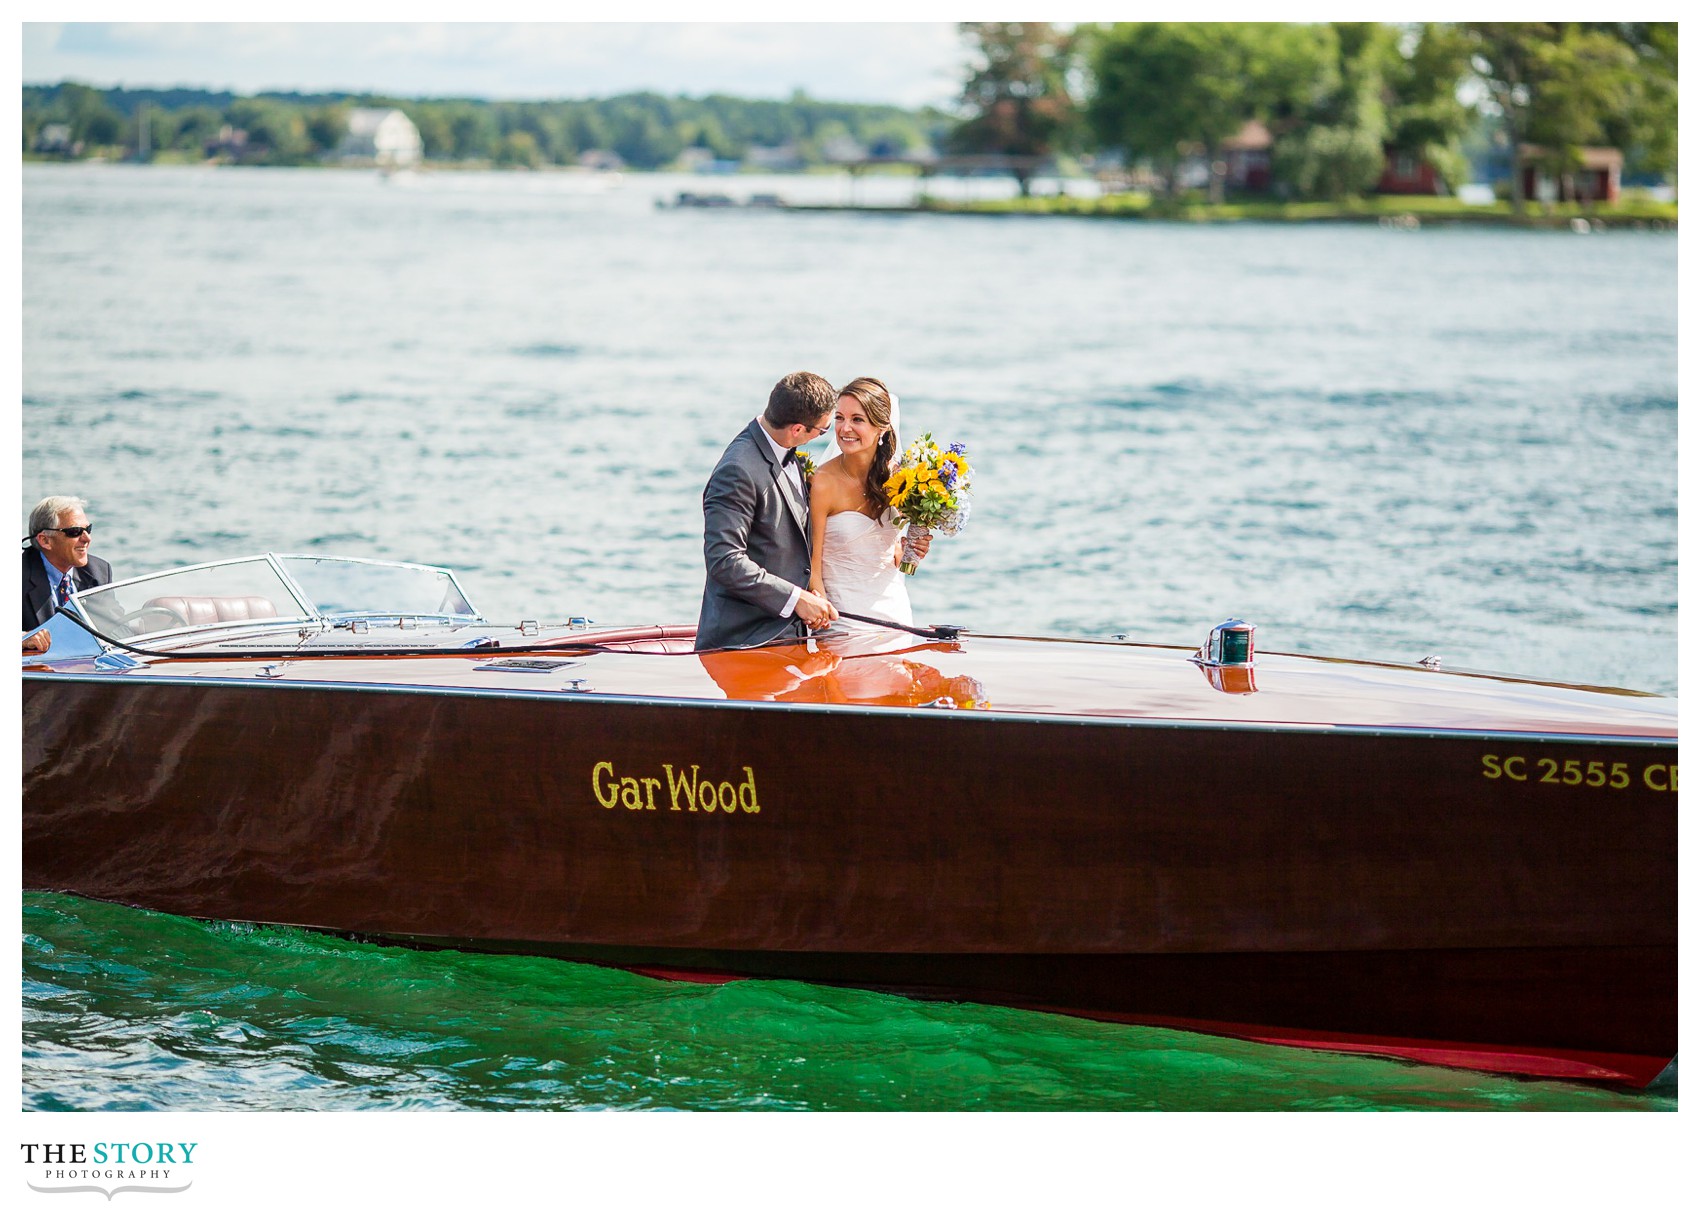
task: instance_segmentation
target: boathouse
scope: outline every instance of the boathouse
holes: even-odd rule
[[[1433,164],[1418,152],[1390,149],[1386,152],[1383,171],[1373,191],[1381,195],[1416,195],[1439,196],[1450,192]]]
[[[1594,147],[1579,149],[1579,163],[1566,171],[1554,172],[1552,153],[1548,149],[1534,145],[1521,145],[1523,197],[1540,202],[1570,202],[1616,204],[1620,196],[1624,154],[1616,148]]]
[[[1233,192],[1266,193],[1272,186],[1272,155],[1273,135],[1263,123],[1252,119],[1244,123],[1236,133],[1222,140],[1218,147],[1214,170],[1221,173],[1223,188]],[[1214,166],[1203,146],[1194,144],[1178,164],[1175,176],[1177,186],[1184,189],[1202,189],[1209,185]]]

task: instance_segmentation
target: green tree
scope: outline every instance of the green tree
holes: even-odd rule
[[[672,124],[665,100],[652,94],[639,94],[614,99],[608,119],[612,135],[612,149],[629,164],[639,168],[657,168],[670,163],[683,151],[685,144]]]
[[[132,131],[128,136],[128,142],[136,149],[139,157],[144,146],[148,151],[149,158],[173,147],[178,133],[178,124],[175,116],[152,104],[144,104],[137,107],[131,118]],[[145,125],[145,139],[142,133]]]
[[[1511,197],[1514,211],[1521,214],[1525,207],[1523,178],[1528,146],[1539,147],[1544,168],[1564,176],[1578,165],[1580,147],[1605,141],[1615,126],[1621,129],[1643,105],[1644,79],[1635,50],[1618,34],[1566,24],[1522,23],[1466,23],[1461,27],[1469,38],[1473,65],[1500,120],[1512,151]]]
[[[402,108],[420,132],[423,156],[434,159],[448,159],[454,155],[454,135],[449,117],[442,106],[429,103],[413,103]]]
[[[71,129],[70,136],[73,143],[80,142],[90,147],[110,147],[120,144],[124,137],[124,123],[120,115],[108,103],[99,91],[81,84],[65,83],[59,89],[58,107]]]
[[[613,136],[598,107],[586,105],[577,107],[572,112],[569,125],[570,140],[580,153],[589,149],[612,150]]]
[[[156,148],[199,149],[216,139],[223,124],[241,127],[251,136],[245,158],[257,163],[303,163],[341,140],[340,116],[352,105],[400,108],[418,126],[426,155],[434,159],[566,163],[588,149],[621,150],[637,167],[656,167],[673,159],[688,144],[707,148],[720,158],[735,158],[750,145],[800,142],[831,127],[874,149],[895,154],[941,139],[947,122],[939,112],[817,101],[800,94],[789,101],[750,101],[721,95],[698,99],[640,93],[604,99],[536,102],[489,102],[465,99],[404,100],[382,96],[271,94],[244,98],[192,89],[100,91],[71,83],[23,88],[22,131],[33,141],[48,122],[73,126],[72,138],[102,152],[135,144],[137,107],[146,105]],[[531,142],[507,137],[524,133]]]
[[[559,106],[546,104],[529,104],[524,106],[518,120],[518,128],[532,136],[536,143],[540,161],[552,163],[570,162],[578,150],[571,139],[569,119]]]
[[[1573,196],[1572,174],[1581,167],[1583,147],[1608,143],[1614,119],[1623,119],[1637,107],[1641,87],[1633,50],[1609,34],[1566,28],[1556,43],[1538,47],[1544,76],[1543,104],[1530,115],[1526,135],[1539,149],[1543,169],[1562,181],[1564,196]]]
[[[339,105],[314,108],[306,116],[306,134],[319,154],[336,150],[348,130],[348,107]]]
[[[1409,43],[1390,71],[1389,150],[1425,159],[1453,192],[1467,179],[1468,163],[1462,149],[1474,121],[1473,110],[1458,99],[1459,87],[1470,74],[1470,51],[1468,37],[1451,25],[1426,22],[1412,30]]]
[[[283,164],[298,163],[309,158],[312,151],[312,144],[308,136],[306,120],[301,109],[288,103],[267,98],[239,98],[228,108],[227,117],[230,125],[247,131],[249,154],[267,162]]]
[[[161,144],[175,149],[199,152],[209,143],[216,139],[225,121],[221,112],[209,106],[196,106],[167,115],[172,121],[173,128],[169,136]]]
[[[1603,120],[1607,145],[1625,150],[1627,169],[1674,176],[1677,166],[1677,90],[1678,30],[1676,22],[1646,23],[1616,23],[1584,26],[1616,37],[1636,53],[1637,97],[1623,110],[1606,115]]]
[[[1201,148],[1211,166],[1210,195],[1212,202],[1222,201],[1225,181],[1219,168],[1221,144],[1251,120],[1284,117],[1311,101],[1318,80],[1327,80],[1328,44],[1315,27],[1259,23],[1121,23],[1099,32],[1089,53],[1096,87],[1088,107],[1088,119],[1102,147],[1151,163],[1171,191],[1182,154],[1190,146]]]
[[[501,137],[496,148],[495,163],[507,167],[535,168],[539,166],[541,158],[536,139],[529,131],[515,130]]]
[[[1311,103],[1300,113],[1301,124],[1291,135],[1276,142],[1275,172],[1302,195],[1333,200],[1359,196],[1372,190],[1384,169],[1388,119],[1385,101],[1390,70],[1398,58],[1397,32],[1385,24],[1353,22],[1318,28],[1319,75],[1313,83]]]
[[[870,122],[861,127],[860,136],[872,157],[900,158],[922,150],[926,141],[912,121],[890,118]]]
[[[500,134],[495,117],[487,106],[466,102],[453,107],[449,115],[449,123],[452,140],[452,158],[459,160],[493,160]]]
[[[708,149],[717,159],[732,160],[740,158],[743,148],[739,143],[730,137],[715,114],[705,111],[700,117],[685,124],[681,124],[680,135],[689,145]]]
[[[950,146],[962,151],[1026,157],[1046,157],[1068,143],[1074,135],[1078,109],[1067,82],[1075,57],[1074,38],[1051,24],[1040,22],[965,22],[959,28],[975,53],[960,101],[968,116],[951,132]],[[1024,165],[1014,170],[1021,195],[1029,195],[1032,170]]]

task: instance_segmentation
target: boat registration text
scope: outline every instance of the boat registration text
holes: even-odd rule
[[[1507,756],[1484,754],[1482,758],[1482,776],[1488,779],[1505,779],[1515,782],[1530,782],[1622,790],[1631,786],[1637,775],[1645,787],[1656,792],[1677,792],[1677,764],[1651,763],[1634,773],[1629,764],[1622,762],[1581,761],[1575,759],[1559,760],[1546,757],[1530,758],[1520,755]]]

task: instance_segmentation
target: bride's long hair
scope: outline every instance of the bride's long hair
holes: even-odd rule
[[[879,440],[863,486],[869,501],[884,510],[891,505],[884,486],[896,466],[899,455],[893,422],[892,399],[888,388],[880,380],[870,377],[857,377],[838,391],[839,397],[850,396],[856,400],[871,421],[885,429]]]

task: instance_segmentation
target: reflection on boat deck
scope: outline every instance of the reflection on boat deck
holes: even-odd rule
[[[741,700],[904,707],[983,708],[987,706],[984,687],[970,675],[948,675],[919,656],[928,652],[961,653],[961,645],[952,641],[894,647],[877,636],[869,638],[836,638],[812,644],[698,654],[702,667],[730,699]]]

